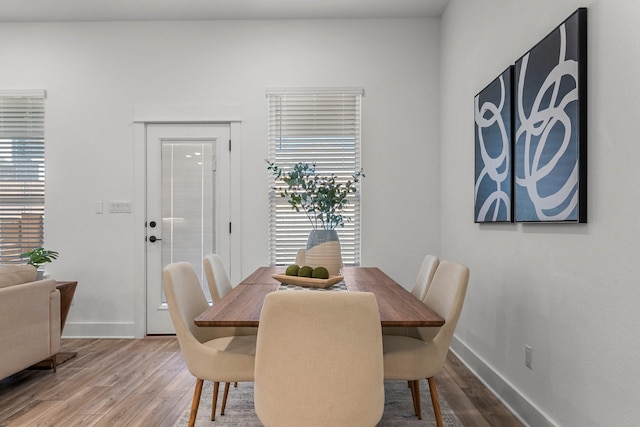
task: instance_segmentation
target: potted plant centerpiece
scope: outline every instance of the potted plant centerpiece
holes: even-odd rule
[[[35,267],[37,271],[37,276],[38,280],[42,279],[44,275],[44,272],[41,266],[46,263],[52,262],[53,260],[58,258],[58,252],[45,249],[41,247],[40,248],[36,248],[22,254],[21,253],[21,258],[30,258],[26,263]]]
[[[313,229],[310,233],[307,243],[305,263],[312,267],[325,266],[331,275],[337,275],[343,265],[340,249],[340,244],[336,228],[344,226],[344,222],[351,218],[343,216],[342,212],[348,204],[348,195],[357,191],[357,184],[361,178],[366,177],[362,169],[351,174],[352,179],[343,182],[334,174],[321,174],[317,172],[315,163],[311,164],[301,162],[294,164],[291,170],[286,171],[281,167],[267,160],[269,170],[277,181],[281,181],[286,185],[273,188],[281,197],[288,198],[288,202],[293,210],[305,213]]]

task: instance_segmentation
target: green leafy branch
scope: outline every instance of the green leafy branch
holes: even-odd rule
[[[267,160],[268,168],[276,180],[280,180],[287,185],[273,188],[282,197],[289,198],[288,202],[294,210],[298,212],[303,211],[307,216],[313,228],[331,230],[338,226],[343,227],[345,222],[351,219],[341,214],[348,204],[348,195],[357,191],[356,185],[361,177],[365,177],[363,169],[352,174],[352,179],[345,182],[340,182],[336,174],[317,174],[315,163],[311,164],[300,162],[295,164],[291,170],[287,171]]]

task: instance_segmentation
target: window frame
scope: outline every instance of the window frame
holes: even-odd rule
[[[42,90],[21,91],[11,90],[0,90],[0,264],[21,264],[25,261],[19,256],[25,252],[43,246],[44,240],[45,175],[45,111],[46,91]]]
[[[343,183],[352,178],[352,173],[361,170],[361,111],[364,92],[362,88],[276,88],[267,91],[268,105],[268,160],[289,171],[296,162],[315,163],[318,172],[322,174],[335,173]],[[305,249],[309,233],[313,228],[304,212],[295,212],[284,198],[274,192],[275,179],[270,173],[268,182],[269,206],[269,256],[270,266],[294,264],[298,249]],[[356,184],[357,192],[349,194],[349,204],[343,215],[348,218],[343,227],[336,227],[340,240],[344,265],[360,265],[360,247],[361,201],[360,182]]]

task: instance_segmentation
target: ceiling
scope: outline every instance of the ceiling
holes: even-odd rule
[[[0,22],[51,22],[74,21],[146,21],[171,20],[258,19],[310,19],[409,18],[439,17],[450,0],[0,0]]]

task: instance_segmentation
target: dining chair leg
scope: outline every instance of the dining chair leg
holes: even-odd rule
[[[431,398],[437,424],[438,427],[443,427],[443,422],[440,407],[438,396],[437,394],[435,378],[431,376],[428,380],[430,391]]]
[[[412,387],[412,393],[414,397],[414,405],[415,413],[419,420],[420,420],[422,419],[421,412],[420,387],[419,380],[416,380],[412,381],[413,386]]]
[[[219,388],[219,382],[214,382],[214,387],[212,399],[212,406],[211,421],[215,421],[215,415],[217,404],[217,400]]]
[[[414,382],[411,380],[412,381],[408,381],[408,387],[410,388],[413,406],[414,408],[414,415],[418,416],[417,408],[416,403],[416,398],[415,393]]]
[[[224,415],[225,408],[226,406],[227,398],[229,390],[230,384],[231,383],[227,382],[226,381],[223,396],[223,398],[221,410],[221,415]]]
[[[189,421],[189,427],[194,427],[196,418],[200,400],[203,384],[203,380],[198,378],[196,382],[196,385],[192,402],[191,411]]]

